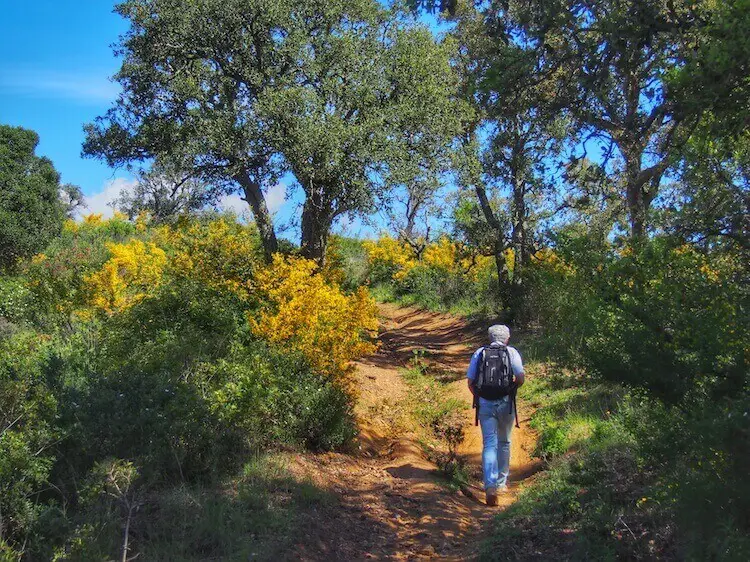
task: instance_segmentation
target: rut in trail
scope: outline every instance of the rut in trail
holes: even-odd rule
[[[510,491],[500,496],[501,508],[490,508],[484,505],[484,495],[481,489],[481,435],[474,425],[473,410],[466,410],[466,439],[459,453],[467,460],[472,480],[470,490],[473,499],[459,492],[451,492],[435,478],[435,466],[426,460],[408,427],[403,425],[399,402],[409,390],[398,371],[412,356],[414,350],[427,350],[430,363],[450,378],[453,391],[470,405],[472,400],[463,378],[471,351],[484,343],[485,331],[453,316],[381,304],[381,346],[378,352],[356,364],[361,394],[355,410],[360,428],[360,452],[354,455],[331,454],[296,457],[291,468],[299,475],[311,478],[317,485],[330,491],[338,498],[336,505],[309,518],[306,536],[299,538],[293,558],[308,560],[375,560],[469,559],[475,554],[478,540],[492,515],[514,501],[524,480],[537,471],[539,465],[528,456],[536,442],[528,427],[528,411],[520,405],[521,429],[514,429],[512,440]]]

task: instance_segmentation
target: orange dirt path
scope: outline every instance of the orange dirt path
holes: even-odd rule
[[[292,558],[307,560],[465,560],[474,557],[481,533],[489,530],[489,518],[515,500],[524,481],[538,471],[540,465],[529,456],[535,445],[535,436],[528,426],[529,410],[523,406],[521,390],[519,404],[521,428],[513,431],[509,491],[500,496],[500,508],[487,508],[481,485],[481,433],[474,423],[474,410],[466,409],[466,439],[459,452],[467,461],[472,483],[462,492],[450,492],[434,473],[436,467],[426,459],[410,428],[401,401],[411,391],[397,371],[405,366],[415,350],[425,350],[425,360],[443,381],[449,381],[456,395],[471,405],[471,396],[464,378],[471,352],[484,343],[484,327],[472,326],[462,319],[451,315],[427,312],[416,308],[384,304],[379,307],[381,316],[380,347],[377,353],[356,363],[360,394],[355,412],[360,429],[359,450],[353,455],[331,453],[293,458],[292,469],[297,475],[307,477],[336,497],[336,505],[313,514],[305,514],[307,535],[300,538]]]

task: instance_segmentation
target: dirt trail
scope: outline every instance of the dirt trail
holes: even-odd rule
[[[338,498],[336,508],[324,509],[309,520],[307,537],[300,538],[293,558],[309,560],[413,560],[428,559],[461,560],[473,557],[479,537],[491,516],[514,501],[523,482],[538,470],[538,464],[528,456],[536,440],[528,425],[528,410],[520,406],[521,428],[513,431],[511,459],[511,482],[508,492],[500,496],[501,508],[487,508],[481,485],[481,434],[474,424],[473,410],[466,409],[466,439],[459,453],[467,460],[471,475],[469,494],[449,491],[434,475],[435,466],[426,460],[406,420],[401,401],[410,390],[398,372],[413,355],[414,350],[426,350],[425,359],[467,404],[471,405],[471,396],[463,378],[470,353],[484,341],[484,332],[453,316],[382,304],[380,311],[382,319],[379,352],[357,363],[357,374],[362,392],[355,410],[360,427],[360,449],[357,455],[329,454],[296,458],[293,468],[298,474],[311,478],[319,486],[329,490]]]

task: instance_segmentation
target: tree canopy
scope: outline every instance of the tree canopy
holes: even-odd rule
[[[449,103],[453,79],[446,45],[438,44],[427,29],[414,25],[405,13],[385,9],[373,0],[322,2],[240,0],[175,3],[164,0],[128,0],[116,8],[132,25],[117,47],[125,62],[116,77],[124,91],[107,114],[88,126],[84,152],[115,165],[154,158],[179,162],[204,181],[229,191],[240,189],[252,209],[268,256],[278,248],[264,193],[284,173],[291,172],[306,195],[301,224],[303,254],[322,260],[329,228],[338,215],[371,210],[376,193],[408,175],[414,161],[423,174],[425,158],[434,158],[446,148],[454,134],[457,112]],[[416,150],[400,150],[409,142]]]
[[[65,216],[66,209],[60,198],[60,177],[50,160],[34,154],[40,138],[35,132],[24,128],[0,125],[0,267],[6,267],[13,264],[20,258],[29,256],[41,250],[49,240],[60,232]]]

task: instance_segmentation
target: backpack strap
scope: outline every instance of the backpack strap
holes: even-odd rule
[[[481,388],[484,380],[485,368],[485,358],[486,346],[481,347],[481,356],[479,364],[478,363],[477,373],[474,386],[475,386],[477,390]]]
[[[474,382],[475,391],[473,397],[473,401],[472,408],[475,409],[475,426],[479,426],[479,387],[480,389],[484,371],[484,359],[485,347],[482,347],[481,359],[481,363],[477,366],[477,371]]]

